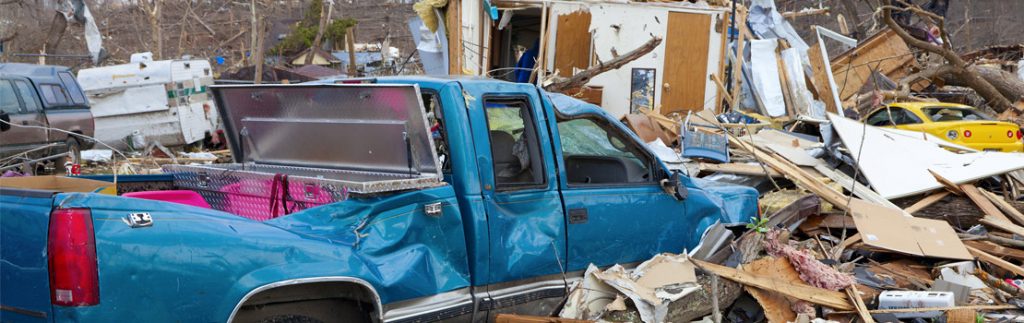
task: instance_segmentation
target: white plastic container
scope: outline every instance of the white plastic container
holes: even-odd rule
[[[955,305],[955,295],[951,292],[925,291],[884,291],[878,296],[879,304],[879,309],[899,309],[928,308],[951,307]],[[899,318],[931,318],[941,316],[943,311],[928,311],[925,312],[896,313],[895,316]]]

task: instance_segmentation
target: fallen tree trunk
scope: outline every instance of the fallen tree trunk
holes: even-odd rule
[[[888,26],[910,46],[941,56],[951,65],[953,73],[969,87],[973,89],[984,98],[990,107],[997,112],[1002,112],[1013,109],[1017,108],[991,84],[977,72],[969,68],[967,63],[949,46],[949,40],[944,27],[944,21],[942,17],[923,10],[915,5],[904,8],[898,8],[892,5],[890,0],[886,0],[881,8],[884,22]],[[936,20],[944,42],[943,46],[914,38],[903,27],[896,23],[892,17],[892,10],[910,10],[926,19]]]
[[[557,80],[549,85],[544,86],[545,90],[553,92],[561,92],[568,89],[579,87],[589,82],[591,78],[607,71],[616,69],[647,54],[663,42],[661,37],[654,37],[643,45],[623,55],[614,58],[606,62],[601,62],[597,65],[589,68],[566,79]]]
[[[1017,76],[998,68],[983,66],[977,66],[976,65],[968,68],[979,75],[989,83],[999,92],[1011,102],[1015,102],[1024,98],[1024,80],[1019,79]],[[950,75],[945,79],[948,85],[965,86],[970,86],[968,82],[961,80],[958,75]]]

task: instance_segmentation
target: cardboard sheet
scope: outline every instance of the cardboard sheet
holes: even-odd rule
[[[865,244],[875,247],[912,255],[937,258],[950,259],[969,260],[973,258],[949,224],[945,221],[908,217],[903,216],[902,210],[885,207],[858,199],[853,199],[850,206],[853,219],[858,230]]]
[[[113,183],[109,182],[70,177],[54,176],[27,176],[23,177],[12,177],[0,178],[0,187],[11,188],[32,189],[59,192],[74,192],[97,193],[111,195],[116,195],[116,188]]]
[[[971,182],[983,178],[1024,168],[1024,153],[978,152],[959,154],[950,151],[933,142],[898,134],[872,126],[866,126],[860,122],[833,114],[828,114],[834,129],[854,159],[858,160],[858,166],[874,190],[884,197],[890,199],[909,196],[934,190],[943,187],[929,172],[931,170],[954,183],[959,184]]]

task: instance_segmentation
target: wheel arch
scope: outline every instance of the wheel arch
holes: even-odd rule
[[[326,298],[339,298],[346,297],[358,301],[368,302],[374,307],[372,315],[375,321],[383,321],[383,308],[380,297],[375,288],[368,282],[360,278],[343,276],[326,276],[324,277],[316,277],[289,279],[265,284],[251,290],[242,297],[235,305],[227,320],[229,323],[233,321],[244,306],[262,304],[283,301],[299,301]],[[289,294],[293,294],[297,291],[302,291],[303,299],[289,298]]]

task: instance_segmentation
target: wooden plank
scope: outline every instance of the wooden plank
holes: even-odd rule
[[[755,176],[762,176],[766,175],[765,170],[767,170],[769,175],[773,177],[780,177],[784,176],[771,168],[763,167],[761,165],[734,163],[719,164],[705,163],[699,163],[698,166],[701,172],[718,172],[732,174]]]
[[[912,214],[922,209],[931,205],[945,197],[951,193],[947,191],[943,191],[936,193],[932,194],[922,199],[910,206],[903,210],[906,212]]]
[[[851,299],[855,306],[855,309],[862,322],[867,323],[874,323],[875,321],[869,312],[867,306],[863,302],[861,298],[857,289],[856,285],[852,285],[846,289],[847,295]]]
[[[874,310],[867,311],[872,314],[884,314],[907,313],[938,311],[943,311],[943,312],[962,309],[985,310],[1000,310],[1017,309],[1017,306],[1006,304],[1008,305],[977,305],[965,306],[943,307],[917,308],[890,309]],[[855,314],[851,311],[838,311],[834,314]]]
[[[590,64],[591,50],[591,35],[589,29],[591,22],[591,12],[582,10],[564,14],[558,15],[555,33],[554,54],[554,67],[557,71],[558,75],[564,77],[571,77],[574,73],[575,69],[584,69],[589,68]]]
[[[947,179],[935,172],[929,169],[929,173],[941,184],[948,190],[958,195],[963,195],[964,193],[960,187],[960,186]]]
[[[992,217],[987,216],[979,220],[981,223],[997,228],[1001,230],[1021,236],[1024,236],[1024,227],[1018,226],[1006,221]]]
[[[1019,211],[1012,205],[1000,196],[988,191],[984,190],[980,190],[982,194],[1001,210],[1003,211],[1006,216],[1015,220],[1017,224],[1024,225],[1024,214]]]
[[[720,51],[719,54],[719,64],[716,76],[724,80],[727,57],[725,54],[728,46],[728,37],[729,33],[727,24],[718,24],[719,28],[718,32],[721,36],[719,42]],[[716,94],[716,103],[714,111],[716,115],[723,112],[722,109],[722,99],[726,97],[728,101],[733,102],[731,94],[723,87]],[[730,12],[724,12],[718,21],[730,21],[731,17]]]
[[[756,275],[745,271],[693,259],[691,260],[702,269],[712,272],[724,278],[735,281],[742,284],[780,293],[784,295],[792,297],[813,303],[826,306],[840,310],[853,310],[854,306],[849,301],[845,293],[833,291],[802,284],[795,284],[779,279],[772,278],[761,275]]]
[[[1024,260],[1024,250],[1005,247],[989,241],[971,240],[967,241],[963,241],[964,244],[981,250],[987,250],[987,252],[993,255],[1001,257],[1012,258],[1020,260]]]
[[[899,207],[861,183],[855,181],[850,177],[844,173],[835,170],[824,164],[819,164],[814,167],[816,171],[838,183],[844,188],[853,192],[858,197],[865,200],[892,208],[899,209]],[[910,216],[908,212],[904,216]]]
[[[969,251],[980,260],[1007,271],[1014,273],[1018,275],[1024,275],[1024,267],[1019,266],[985,252],[979,249],[970,246],[966,246]]]
[[[590,323],[595,321],[570,319],[555,317],[533,316],[501,313],[496,315],[494,322],[497,323]]]
[[[449,0],[446,11],[446,23],[445,27],[449,34],[448,39],[449,74],[454,75],[463,75],[463,68],[462,59],[464,54],[462,40],[462,12],[461,0]],[[350,48],[349,53],[355,53]]]
[[[987,215],[992,216],[1000,220],[1007,222],[1011,222],[990,200],[983,195],[977,187],[972,184],[968,183],[966,184],[960,184],[959,187],[970,200],[981,209],[984,214]]]
[[[816,43],[808,49],[808,59],[813,72],[812,85],[818,95],[818,99],[825,103],[827,112],[837,113],[838,109],[833,99],[833,90],[830,86],[828,75],[830,71],[826,71],[824,58],[821,52],[820,45]]]
[[[705,106],[705,91],[708,80],[708,58],[711,27],[711,15],[701,13],[669,12],[665,43],[665,53],[671,53],[664,56],[663,81],[661,87],[660,114],[668,114],[674,112],[697,111],[703,110]]]
[[[735,25],[740,31],[736,41],[738,42],[736,52],[730,52],[729,54],[733,63],[732,78],[733,76],[733,91],[731,94],[732,97],[731,102],[738,102],[741,90],[742,70],[743,60],[738,58],[735,53],[744,53],[746,41],[745,37],[746,25],[745,23],[740,23]],[[745,7],[741,8],[737,8],[737,21],[741,22],[746,21],[747,11]],[[736,109],[734,106],[732,109]]]

